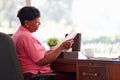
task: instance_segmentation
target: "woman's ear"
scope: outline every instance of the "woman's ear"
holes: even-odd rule
[[[29,23],[28,20],[25,20],[25,27],[29,27]]]

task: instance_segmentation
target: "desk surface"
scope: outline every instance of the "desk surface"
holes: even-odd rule
[[[69,59],[65,58],[60,58],[62,59],[57,59],[52,63],[56,63],[69,64],[75,64],[77,62],[90,61],[98,62],[107,63],[116,63],[120,64],[120,60],[119,59],[111,58],[105,58],[107,59],[103,58],[105,59],[101,58],[97,59],[98,58],[85,59],[71,58],[72,59],[67,58]]]

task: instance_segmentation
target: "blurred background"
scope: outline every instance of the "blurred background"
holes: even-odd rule
[[[39,28],[39,30],[32,34],[34,35],[42,42],[46,49],[48,49],[48,47],[46,43],[48,38],[52,37],[56,37],[60,40],[64,39],[66,33],[69,33],[72,29],[76,29],[76,33],[77,32],[82,34],[81,43],[81,49],[91,47],[95,49],[95,54],[99,54],[116,55],[120,55],[120,9],[119,0],[0,0],[0,32],[4,32],[8,34],[10,34],[14,33],[17,29],[19,27],[20,23],[17,17],[16,18],[17,12],[22,6],[29,5],[37,7],[41,12],[41,24]]]

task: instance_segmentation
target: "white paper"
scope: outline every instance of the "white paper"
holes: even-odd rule
[[[65,40],[74,39],[77,34],[75,30],[76,29],[72,29],[70,33],[65,37]]]
[[[63,42],[70,39],[74,39],[77,34],[75,30],[76,29],[72,29],[68,35],[66,36],[64,40],[59,43],[59,44],[54,47],[54,49],[58,48]]]

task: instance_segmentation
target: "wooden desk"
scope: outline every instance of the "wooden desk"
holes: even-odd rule
[[[76,75],[76,80],[120,80],[120,61],[118,60],[103,60],[105,61],[101,60],[89,60],[85,59],[87,60],[73,59],[57,59],[54,63],[53,61],[52,68],[53,70],[61,72],[74,72]]]

